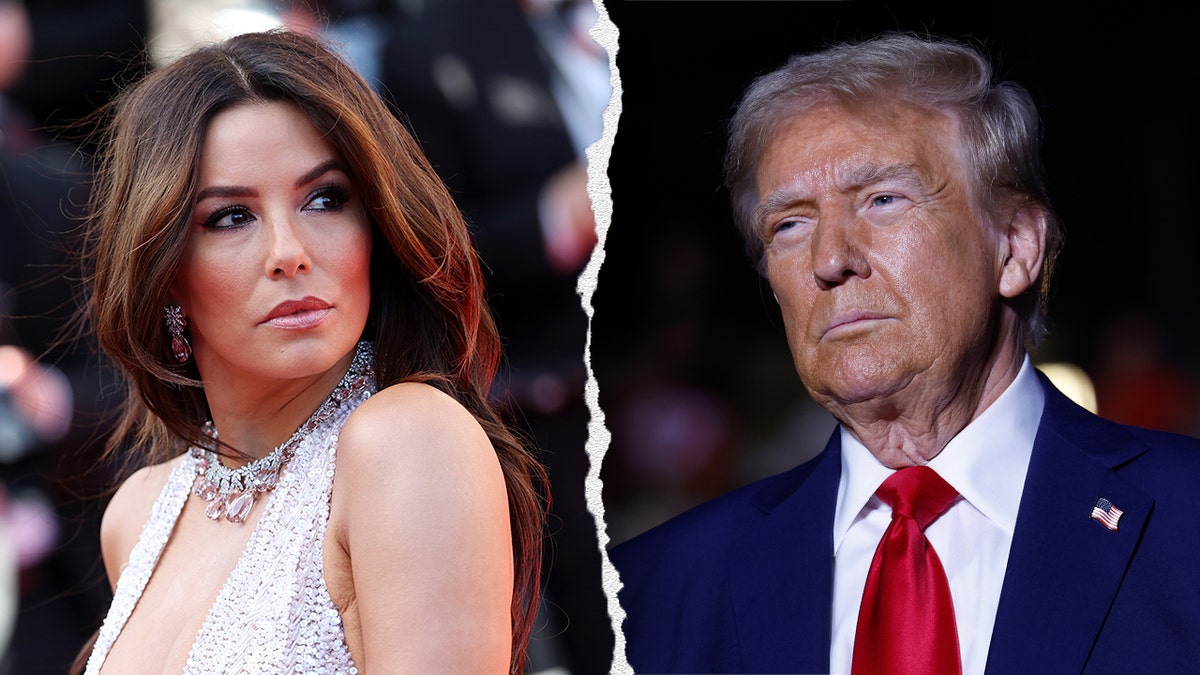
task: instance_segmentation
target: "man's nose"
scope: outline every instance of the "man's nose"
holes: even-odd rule
[[[839,285],[854,277],[867,278],[870,274],[870,268],[866,255],[866,239],[870,236],[865,230],[868,226],[855,213],[845,211],[841,212],[825,212],[821,214],[811,240],[813,274],[818,285],[824,290]]]

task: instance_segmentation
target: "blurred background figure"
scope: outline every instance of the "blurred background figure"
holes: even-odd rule
[[[146,0],[149,28],[146,44],[152,67],[160,67],[191,50],[202,43],[215,42],[241,33],[262,31],[282,27],[310,34],[316,34],[322,31],[318,2],[309,3],[302,0]]]
[[[531,647],[532,670],[580,675],[609,672],[613,640],[601,578],[595,522],[586,506],[584,486],[589,463],[585,449],[589,416],[583,396],[586,373],[583,355],[588,324],[577,294],[577,278],[596,244],[595,224],[588,197],[585,149],[602,135],[602,114],[611,94],[607,55],[587,33],[596,19],[596,7],[588,0],[430,0],[396,2],[388,15],[378,66],[384,98],[390,98],[464,211],[489,277],[489,290],[507,351],[506,377],[496,396],[511,399],[514,422],[528,430],[548,467],[552,493],[550,539],[547,548],[544,618],[535,629]]]
[[[1102,330],[1096,369],[1097,405],[1101,413],[1114,420],[1127,424],[1200,436],[1200,383],[1183,371],[1171,357],[1161,325],[1143,312],[1130,312],[1112,317]]]
[[[35,18],[46,3],[30,4],[16,0],[0,0],[0,242],[0,428],[0,614],[0,643],[6,647],[1,667],[5,673],[63,672],[86,635],[93,630],[108,596],[98,568],[98,511],[79,499],[81,468],[73,463],[76,451],[99,432],[99,368],[86,346],[59,339],[74,308],[69,257],[73,207],[86,199],[87,171],[74,146],[58,141],[46,129],[49,110],[63,110],[70,95],[87,96],[89,88],[73,89],[76,79],[39,78],[64,64],[54,63],[46,71],[34,66],[40,49],[72,34],[68,30],[44,32]],[[50,12],[63,11],[63,3],[55,3]],[[102,35],[101,23],[88,28]]]

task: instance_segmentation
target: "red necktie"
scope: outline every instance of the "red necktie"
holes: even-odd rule
[[[948,583],[942,563],[922,531],[948,508],[959,494],[929,467],[920,466],[901,469],[885,480],[875,494],[893,507],[892,519],[874,555],[867,578],[856,630],[852,666],[853,675],[909,674],[913,675],[960,674],[961,667],[954,611]]]

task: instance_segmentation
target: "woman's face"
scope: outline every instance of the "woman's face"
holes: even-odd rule
[[[239,105],[215,115],[206,133],[187,243],[170,294],[181,306],[189,324],[193,352],[202,378],[208,384],[225,378],[266,380],[304,377],[326,371],[352,351],[366,324],[370,302],[369,265],[372,238],[370,222],[341,157],[297,106],[282,101]]]

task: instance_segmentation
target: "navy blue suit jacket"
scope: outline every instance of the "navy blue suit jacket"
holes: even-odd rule
[[[1200,440],[1119,425],[1099,418],[1071,402],[1042,377],[1046,398],[1020,506],[987,661],[987,673],[1200,673]],[[620,574],[627,659],[637,673],[824,673],[829,671],[833,564],[832,526],[841,467],[839,435],[836,431],[823,452],[809,462],[706,503],[611,550],[611,559]],[[1105,497],[1124,513],[1115,532],[1089,517],[1098,497]]]

